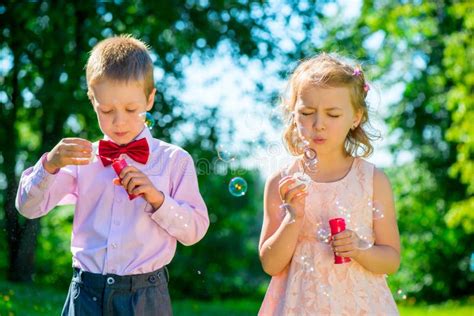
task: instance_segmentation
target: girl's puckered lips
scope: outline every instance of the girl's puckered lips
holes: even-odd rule
[[[321,137],[316,137],[312,139],[315,144],[321,144],[325,143],[326,139]]]

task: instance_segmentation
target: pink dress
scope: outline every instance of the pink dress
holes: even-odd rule
[[[372,198],[374,166],[362,159],[356,157],[348,174],[341,180],[329,183],[311,182],[305,204],[306,216],[291,263],[283,272],[272,278],[258,315],[301,315],[398,315],[398,310],[386,282],[386,276],[370,272],[354,261],[342,264],[335,264],[332,248],[320,238],[329,231],[328,219],[335,217],[346,217],[346,227],[356,231],[360,237],[373,238],[372,227]],[[297,165],[292,168],[291,173],[298,171]]]

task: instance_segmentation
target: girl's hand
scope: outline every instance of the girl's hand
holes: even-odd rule
[[[87,140],[79,138],[64,138],[48,153],[44,162],[43,163],[44,168],[50,173],[55,174],[59,169],[68,165],[85,165],[90,163],[90,159],[92,151],[92,143]]]
[[[158,209],[163,203],[165,198],[163,193],[157,189],[146,175],[134,166],[128,166],[123,169],[119,175],[120,179],[114,179],[114,184],[121,185],[124,187],[129,194],[139,195],[143,195],[146,201],[152,205],[154,209]]]
[[[296,180],[290,176],[286,176],[279,181],[279,189],[280,197],[283,203],[289,204],[293,212],[292,216],[295,220],[300,219],[304,217],[305,197],[308,195],[306,185],[302,184],[292,187],[296,182]]]
[[[355,258],[359,255],[361,250],[358,247],[360,239],[356,233],[349,229],[347,229],[333,236],[332,237],[331,245],[334,252],[337,256]]]

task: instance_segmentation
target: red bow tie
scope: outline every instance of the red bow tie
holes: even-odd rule
[[[149,156],[149,147],[146,138],[144,138],[137,140],[133,141],[126,145],[118,145],[111,141],[101,140],[99,142],[99,156],[101,159],[104,166],[111,165],[115,159],[119,158],[120,154],[127,154],[131,158],[136,161],[142,164],[146,164]]]

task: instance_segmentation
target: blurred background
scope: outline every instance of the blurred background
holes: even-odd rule
[[[42,153],[51,149],[61,138],[75,136],[95,141],[101,138],[95,115],[87,98],[84,66],[91,48],[100,40],[116,34],[129,33],[149,44],[154,62],[157,94],[152,115],[156,123],[151,130],[154,136],[181,146],[192,154],[198,174],[201,192],[208,206],[211,225],[205,239],[191,247],[180,246],[170,267],[170,287],[175,315],[256,315],[270,278],[261,270],[257,248],[262,219],[262,197],[265,178],[290,159],[281,142],[282,123],[277,106],[287,78],[300,59],[322,52],[336,52],[360,62],[371,84],[369,95],[373,127],[384,137],[375,143],[376,153],[369,159],[388,174],[394,189],[403,251],[400,270],[387,278],[402,315],[474,315],[474,86],[473,55],[474,6],[472,1],[294,1],[290,0],[260,1],[192,0],[182,1],[83,1],[1,1],[0,11],[0,315],[59,315],[71,277],[70,237],[73,212],[72,207],[59,207],[42,219],[28,220],[16,213],[14,200],[21,171],[35,163]],[[246,192],[229,191],[229,182],[238,176],[247,182]]]

